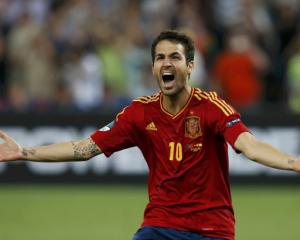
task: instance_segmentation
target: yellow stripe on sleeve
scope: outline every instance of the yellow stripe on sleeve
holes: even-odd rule
[[[133,102],[138,102],[142,103],[147,104],[151,102],[154,102],[159,100],[159,97],[146,99],[146,100],[143,98],[139,98],[141,97],[134,99]]]
[[[216,92],[212,92],[211,95],[212,95],[214,100],[219,102],[223,107],[227,109],[230,114],[233,114],[235,112],[230,105],[229,105],[223,100],[219,98],[218,97]]]
[[[202,100],[202,99],[196,92],[194,95],[199,101]]]
[[[148,101],[140,99],[134,99],[133,102],[140,102],[146,104],[148,103]]]
[[[210,93],[212,99],[217,102],[225,108],[223,109],[225,109],[230,113],[228,114],[233,114],[234,112],[232,108],[223,100],[222,101],[219,97],[218,99],[218,96],[216,92],[211,92],[213,93]]]
[[[227,117],[235,112],[232,107],[223,100],[219,98],[216,92],[209,92],[209,93],[196,88],[195,91],[195,97],[197,94],[197,96],[202,98],[207,99],[211,102],[215,104]]]
[[[148,101],[150,97],[146,96],[142,96],[135,99],[145,100],[143,101]]]
[[[231,108],[224,102],[223,102],[218,98],[216,93],[214,91],[213,93],[201,92],[201,96],[205,97],[207,99],[214,104],[227,116],[228,116],[234,113],[233,112]]]

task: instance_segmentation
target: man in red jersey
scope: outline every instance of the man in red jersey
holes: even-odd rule
[[[216,93],[209,93],[190,86],[188,80],[193,68],[194,46],[192,40],[184,34],[174,31],[164,31],[154,41],[152,47],[153,72],[161,91],[151,96],[137,98],[117,115],[115,121],[94,133],[86,139],[38,147],[24,148],[19,145],[10,137],[1,131],[0,135],[4,142],[0,147],[0,161],[9,161],[21,159],[32,161],[55,161],[86,160],[101,153],[109,156],[116,151],[135,146],[139,147],[144,156],[149,168],[149,178],[148,182],[149,202],[145,209],[144,220],[140,228],[134,236],[132,240],[208,240],[219,239],[234,240],[234,217],[230,194],[228,166],[227,141],[237,151],[242,153],[250,159],[265,165],[276,168],[296,171],[300,172],[300,157],[294,157],[284,153],[256,139],[242,122],[238,113],[229,105],[218,97]]]

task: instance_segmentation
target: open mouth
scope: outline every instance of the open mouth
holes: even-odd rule
[[[162,72],[163,87],[166,89],[172,89],[174,87],[175,83],[175,74],[174,74],[171,72],[164,72],[163,74]]]
[[[162,76],[163,81],[165,82],[169,82],[174,80],[175,79],[175,75],[171,73],[163,73]]]

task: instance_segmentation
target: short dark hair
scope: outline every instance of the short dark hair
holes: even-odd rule
[[[167,40],[169,41],[178,43],[183,45],[185,50],[185,55],[187,62],[187,63],[194,60],[194,53],[195,51],[194,42],[190,37],[183,33],[175,30],[168,30],[161,32],[153,41],[151,48],[152,61],[152,65],[154,63],[155,55],[155,49],[157,45],[160,41]]]

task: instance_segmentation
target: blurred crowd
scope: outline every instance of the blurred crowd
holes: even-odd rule
[[[203,89],[216,91],[238,110],[256,112],[262,111],[267,108],[287,109],[300,114],[300,5],[299,0],[135,0],[0,0],[0,112],[23,112],[38,111],[43,112],[100,111],[104,108],[119,109],[138,96],[151,94],[158,90],[151,72],[150,46],[153,38],[161,31],[167,29],[179,29],[187,33],[195,40],[196,46],[195,68],[190,80],[193,85]]]

